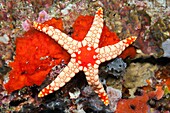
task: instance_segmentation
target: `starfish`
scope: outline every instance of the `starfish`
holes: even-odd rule
[[[104,89],[104,88],[99,79],[98,72],[99,72],[98,68],[101,63],[112,59],[115,58],[123,52],[125,48],[129,46],[131,44],[136,40],[136,36],[130,36],[130,37],[119,42],[113,45],[110,45],[99,48],[99,41],[102,31],[104,24],[103,16],[103,12],[102,8],[99,8],[95,15],[92,25],[82,42],[73,39],[69,36],[62,32],[58,29],[56,29],[52,26],[45,24],[34,22],[33,26],[34,28],[47,34],[53,39],[59,43],[71,56],[71,58],[68,64],[56,78],[53,82],[40,91],[40,92],[37,97],[43,97],[61,88],[62,87],[74,77],[76,73],[80,71],[84,71],[88,84],[91,86],[95,93],[97,93],[100,98],[106,106],[109,104],[109,100],[107,94]]]

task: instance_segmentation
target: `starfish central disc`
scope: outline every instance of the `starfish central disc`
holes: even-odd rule
[[[81,47],[78,52],[74,53],[76,54],[76,62],[77,62],[81,65],[79,66],[88,67],[90,65],[94,65],[96,60],[97,60],[96,55],[98,54],[94,51],[96,50],[92,47],[86,46],[82,47]]]

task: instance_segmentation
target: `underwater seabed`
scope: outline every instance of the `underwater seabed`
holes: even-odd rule
[[[170,30],[170,0],[145,0],[141,1],[135,0],[66,0],[59,1],[55,0],[43,0],[39,1],[35,0],[0,0],[0,113],[30,113],[34,110],[34,113],[114,113],[169,113],[170,109]],[[64,86],[58,90],[42,98],[38,98],[38,93],[45,87],[51,83],[62,71],[67,65],[70,59],[70,55],[55,41],[45,34],[33,28],[33,22],[44,23],[55,26],[55,27],[76,40],[82,40],[90,29],[96,11],[100,6],[103,10],[104,26],[99,45],[105,46],[114,44],[130,36],[137,36],[137,40],[120,55],[116,58],[100,64],[99,68],[99,78],[109,98],[110,102],[108,106],[105,106],[93,89],[87,83],[85,74],[82,71],[78,73]]]

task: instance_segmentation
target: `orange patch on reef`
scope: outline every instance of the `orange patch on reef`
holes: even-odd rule
[[[156,88],[156,90],[154,91],[149,92],[148,95],[151,99],[152,98],[156,97],[157,100],[159,100],[163,97],[164,93],[164,90],[163,90],[161,85],[157,85]]]
[[[144,96],[138,96],[132,99],[123,99],[119,100],[118,105],[117,103],[117,108],[115,113],[147,113],[148,109],[147,100],[148,102],[149,98],[147,94],[142,95]]]
[[[169,78],[166,80],[166,84],[169,90],[170,90],[170,78]]]
[[[133,58],[136,56],[136,49],[132,46],[130,46],[124,50],[121,54],[122,55],[117,56],[120,58],[124,59],[128,57]]]
[[[72,38],[79,41],[82,41],[85,37],[90,28],[94,18],[94,16],[79,16],[76,20],[74,24],[73,25],[74,33],[73,31]]]
[[[45,80],[46,76],[54,65],[58,65],[63,59],[66,63],[69,61],[70,57],[68,53],[59,45],[52,39],[47,35],[34,29],[30,29],[29,31],[25,33],[23,37],[19,38],[16,39],[16,55],[14,61],[9,64],[12,68],[12,69],[9,74],[9,82],[4,85],[9,94],[10,93],[13,92],[12,91],[20,89],[25,86],[32,86],[33,84],[40,85]],[[63,30],[62,24],[62,20],[61,19],[57,20],[53,18],[52,20],[45,22],[61,30]]]
[[[159,100],[163,97],[164,93],[164,92],[161,85],[160,86],[156,86],[156,90],[154,91],[150,91],[148,92],[144,91],[142,96],[136,96],[135,98],[129,99],[121,99],[118,101],[117,108],[115,113],[147,113],[149,108],[147,103],[149,99],[155,98],[155,96],[157,100]]]

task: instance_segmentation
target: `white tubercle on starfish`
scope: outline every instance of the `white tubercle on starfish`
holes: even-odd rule
[[[48,94],[53,92],[64,86],[67,82],[71,80],[71,78],[75,76],[75,74],[79,72],[80,71],[84,71],[88,83],[98,95],[104,103],[105,105],[109,105],[109,100],[107,94],[104,89],[103,85],[100,83],[98,73],[98,68],[101,62],[104,62],[114,58],[121,54],[124,49],[131,44],[136,40],[135,36],[130,37],[119,42],[113,45],[106,46],[101,48],[98,48],[99,40],[102,32],[103,26],[103,12],[102,8],[99,8],[95,15],[93,22],[90,29],[85,37],[82,42],[75,40],[68,36],[64,33],[59,30],[54,28],[54,27],[44,24],[34,22],[34,28],[47,34],[60,44],[60,45],[70,53],[71,57],[70,61],[68,64],[52,83],[50,84],[41,91],[38,95],[38,97],[43,97]]]

